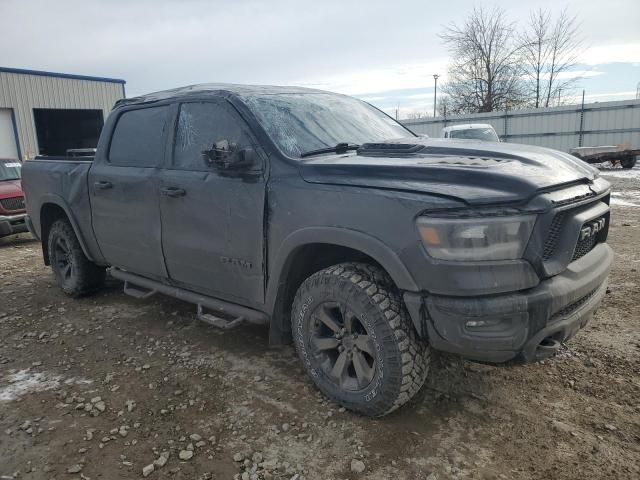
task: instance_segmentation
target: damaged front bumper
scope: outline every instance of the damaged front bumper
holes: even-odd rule
[[[470,359],[495,363],[518,359],[529,362],[548,357],[558,349],[561,343],[570,338],[589,321],[606,292],[607,280],[613,259],[613,252],[607,244],[603,243],[596,246],[590,253],[571,263],[563,273],[542,281],[536,287],[514,293],[473,297],[455,297],[406,292],[403,298],[418,332],[429,339],[430,344],[437,349],[458,354]]]

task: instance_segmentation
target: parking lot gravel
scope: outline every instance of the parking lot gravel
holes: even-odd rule
[[[75,301],[64,296],[42,262],[40,244],[25,235],[0,239],[0,479],[266,479],[537,479],[640,479],[640,201],[637,166],[633,171],[603,170],[615,188],[609,243],[617,253],[607,295],[595,318],[552,359],[529,365],[494,366],[472,363],[444,354],[437,355],[425,388],[410,404],[382,419],[368,419],[343,410],[320,395],[305,375],[292,347],[269,348],[265,328],[244,326],[225,332],[198,322],[193,305],[159,295],[140,301],[122,294],[122,283],[110,278],[104,291]]]

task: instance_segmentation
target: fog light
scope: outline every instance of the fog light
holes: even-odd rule
[[[465,326],[468,327],[472,328],[487,327],[498,325],[501,321],[500,319],[489,319],[485,320],[470,320],[466,321]]]

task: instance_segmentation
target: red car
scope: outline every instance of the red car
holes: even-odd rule
[[[27,231],[27,226],[25,221],[26,213],[24,193],[21,188],[21,162],[11,159],[4,159],[0,158],[0,237]]]

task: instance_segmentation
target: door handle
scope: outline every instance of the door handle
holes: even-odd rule
[[[175,187],[164,187],[162,188],[161,189],[161,194],[166,196],[173,197],[178,197],[185,196],[186,194],[186,190],[181,188]]]
[[[101,189],[104,190],[109,189],[113,187],[113,185],[111,182],[107,181],[98,181],[94,183],[94,185],[97,189]]]

